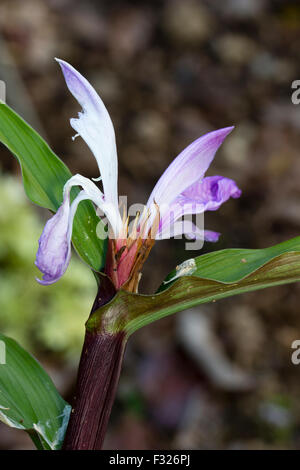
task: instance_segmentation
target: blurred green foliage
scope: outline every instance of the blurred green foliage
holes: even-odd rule
[[[39,285],[34,278],[41,274],[34,264],[39,239],[43,226],[33,205],[29,203],[25,195],[21,182],[11,176],[0,174],[0,327],[1,332],[16,339],[24,347],[34,353],[42,351],[58,354],[65,360],[77,361],[83,340],[84,326],[96,293],[96,285],[92,272],[77,257],[73,255],[70,266],[63,278],[57,283],[47,287]]]

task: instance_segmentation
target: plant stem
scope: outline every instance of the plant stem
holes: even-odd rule
[[[72,411],[63,447],[66,450],[97,450],[101,449],[117,388],[126,341],[126,337],[124,333],[109,334],[93,333],[87,331],[86,334],[79,367],[74,407]]]
[[[100,450],[102,446],[116,392],[127,339],[127,335],[120,330],[109,334],[101,322],[92,328],[87,325],[84,343],[79,366],[76,389],[76,394],[63,446],[63,450]],[[104,279],[101,283],[91,314],[104,305],[114,296],[115,291],[111,283]]]

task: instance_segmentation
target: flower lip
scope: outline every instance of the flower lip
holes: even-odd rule
[[[155,200],[158,205],[162,204],[169,204],[184,191],[197,181],[201,180],[209,167],[214,157],[216,152],[226,137],[235,127],[231,126],[210,132],[197,139],[182,151],[168,167],[158,181],[153,190],[146,205],[150,205]]]
[[[210,210],[216,210],[231,197],[236,199],[241,196],[242,191],[239,189],[234,180],[220,176],[209,176],[193,185],[181,194],[181,202],[182,204],[194,201],[196,204],[203,205],[203,211]]]

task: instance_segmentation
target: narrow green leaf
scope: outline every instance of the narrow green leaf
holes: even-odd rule
[[[50,449],[55,450],[61,448],[69,418],[71,408],[59,394],[49,376],[35,359],[12,339],[0,334],[1,353],[0,370],[0,420],[12,427],[25,430],[28,432],[38,449]]]
[[[64,163],[55,155],[46,143],[26,122],[4,103],[0,103],[0,141],[16,156],[21,166],[25,192],[30,200],[40,206],[56,212],[62,202],[62,192],[64,184],[71,177],[71,173]],[[79,206],[74,220],[72,241],[78,253],[86,263],[90,265],[94,270],[98,271],[104,266],[106,244],[96,236],[96,226],[100,222],[90,201],[82,201]],[[79,188],[73,188],[71,194],[72,200],[79,193]]]
[[[86,326],[91,329],[96,329],[104,325],[108,331],[126,331],[129,335],[141,327],[166,316],[199,304],[215,301],[226,297],[300,280],[300,237],[298,237],[269,248],[257,250],[230,249],[209,253],[183,263],[167,277],[156,295],[141,295],[129,293],[121,290],[109,303],[93,313]]]
[[[236,282],[241,280],[274,258],[285,253],[300,252],[300,237],[297,237],[283,242],[277,245],[262,249],[227,249],[209,253],[184,262],[169,274],[161,286],[158,291],[166,290],[174,280],[181,276],[180,272],[203,278],[227,283]]]

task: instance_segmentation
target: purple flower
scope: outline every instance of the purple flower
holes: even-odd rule
[[[103,191],[98,188],[94,182],[80,175],[72,176],[65,186],[63,203],[55,215],[47,222],[40,238],[36,261],[37,266],[43,274],[43,280],[38,281],[43,284],[50,284],[57,281],[64,273],[70,260],[72,227],[74,217],[78,204],[85,199],[90,199],[106,216],[110,226],[111,238],[117,240],[117,246],[122,248],[122,243],[131,253],[131,264],[136,260],[132,246],[122,242],[127,239],[132,239],[132,234],[128,234],[128,224],[127,217],[121,217],[118,205],[117,179],[118,175],[117,154],[114,128],[109,115],[102,101],[94,89],[86,79],[69,64],[56,58],[61,67],[67,86],[82,108],[77,118],[69,120],[76,133],[75,137],[81,136],[85,141],[95,156],[101,176],[95,180],[102,181]],[[233,180],[220,176],[204,177],[218,149],[233,127],[227,127],[204,135],[185,148],[169,166],[156,184],[149,198],[145,210],[135,223],[135,233],[142,238],[147,236],[155,224],[155,239],[169,238],[171,232],[172,236],[184,234],[191,238],[200,238],[214,242],[218,240],[219,233],[201,230],[190,221],[181,219],[187,214],[197,214],[210,210],[216,210],[231,197],[238,198],[241,192]],[[70,190],[74,185],[83,188],[74,201],[70,205]],[[120,259],[124,263],[124,254]]]

